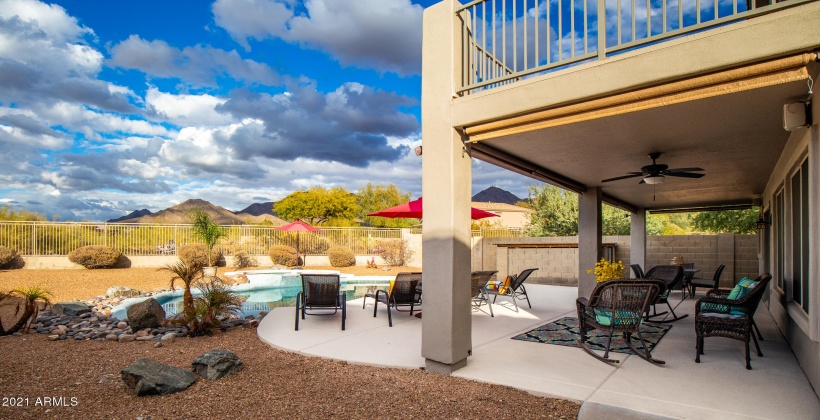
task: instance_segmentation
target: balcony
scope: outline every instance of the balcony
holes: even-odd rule
[[[588,61],[604,60],[608,57],[656,43],[763,15],[810,2],[815,0],[791,0],[779,2],[772,0],[538,0],[476,0],[457,8],[456,14],[461,24],[461,82],[455,92],[462,96],[505,85],[524,79]]]

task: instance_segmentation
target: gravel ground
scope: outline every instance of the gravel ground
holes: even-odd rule
[[[44,335],[7,336],[0,339],[0,391],[5,406],[9,397],[24,398],[22,407],[0,406],[0,418],[150,418],[237,418],[282,418],[286,417],[397,418],[576,418],[580,405],[569,401],[537,397],[516,389],[412,370],[369,367],[296,354],[274,349],[258,340],[254,329],[240,329],[210,337],[178,339],[159,348],[144,342],[118,343],[103,341],[65,341],[49,342]],[[137,359],[148,357],[173,366],[187,369],[196,357],[212,348],[233,350],[246,364],[241,372],[210,383],[200,377],[192,387],[182,392],[166,396],[135,397],[123,383],[118,372]],[[37,406],[38,397],[63,397],[66,406]]]
[[[125,269],[90,270],[82,269],[61,270],[57,269],[29,269],[7,270],[0,271],[0,291],[12,289],[21,286],[42,285],[54,295],[54,302],[82,299],[88,299],[105,294],[106,290],[112,286],[124,286],[143,291],[151,291],[168,288],[170,279],[172,275],[168,272],[153,268],[129,268]],[[356,266],[343,268],[325,267],[307,267],[311,269],[330,269],[356,275],[394,275],[401,271],[421,271],[416,267],[391,267],[386,271],[380,268],[376,269],[369,269],[364,266]],[[219,268],[219,273],[237,270],[235,268]]]
[[[576,418],[580,407],[576,402],[538,397],[516,389],[428,373],[421,370],[379,368],[304,356],[272,348],[258,340],[255,329],[235,329],[212,337],[182,338],[156,349],[153,342],[63,341],[48,342],[46,335],[0,336],[0,418],[179,418],[253,418],[306,417],[377,418]],[[246,365],[240,373],[212,382],[199,378],[189,390],[167,396],[135,397],[123,383],[118,372],[137,359],[147,357],[181,368],[188,368],[197,356],[211,349],[227,349],[236,352]],[[150,269],[120,269],[116,270],[18,270],[0,273],[0,290],[27,284],[43,284],[62,300],[70,298],[88,298],[101,294],[108,286],[121,285],[146,290],[166,287],[169,274]],[[13,307],[0,307],[0,317],[9,325]],[[45,397],[62,398],[63,407],[53,403],[44,405]],[[356,274],[375,275],[374,270],[356,266]],[[25,406],[10,407],[11,397]],[[406,267],[392,270],[388,273],[411,270]],[[379,270],[378,275],[389,274]]]

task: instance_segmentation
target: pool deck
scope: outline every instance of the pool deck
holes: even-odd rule
[[[472,320],[473,355],[468,358],[467,366],[455,372],[454,376],[517,388],[539,395],[570,399],[582,402],[581,419],[619,418],[768,419],[820,419],[820,401],[765,306],[759,309],[755,319],[765,339],[760,344],[764,357],[757,357],[752,343],[752,370],[745,370],[743,342],[721,338],[707,338],[700,364],[695,363],[694,299],[680,300],[680,292],[674,291],[672,303],[679,315],[687,313],[691,316],[676,322],[653,351],[653,357],[667,361],[665,366],[655,366],[635,356],[613,353],[622,363],[611,365],[596,360],[577,348],[515,340],[511,337],[564,316],[575,316],[576,288],[530,284],[527,289],[534,308],[523,307],[516,313],[511,305],[500,301],[493,306],[495,318],[474,309]],[[362,310],[362,298],[348,302],[346,331],[341,331],[340,316],[309,316],[300,323],[300,331],[294,331],[295,307],[276,308],[263,319],[258,329],[260,339],[275,347],[303,354],[369,365],[417,369],[425,365],[421,352],[421,319],[394,312],[392,329],[388,326],[386,309],[380,304],[377,317],[373,317],[372,299]]]

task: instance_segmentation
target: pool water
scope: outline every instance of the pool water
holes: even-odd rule
[[[266,270],[241,271],[248,278],[249,283],[232,286],[232,290],[244,299],[239,317],[257,316],[264,311],[269,311],[278,307],[296,307],[296,297],[301,290],[301,278],[298,271]],[[380,289],[386,291],[393,276],[367,276],[357,277],[341,274],[341,289],[345,294],[348,301],[362,297],[367,293]],[[183,303],[182,290],[158,294],[154,297],[161,305],[169,317],[181,312]],[[112,315],[120,319],[125,319],[127,308],[137,302],[145,300],[145,298],[127,299],[112,310]],[[304,270],[313,273],[336,273],[338,272]],[[198,291],[195,287],[192,291],[194,296],[198,296]],[[225,273],[226,277],[240,272]]]

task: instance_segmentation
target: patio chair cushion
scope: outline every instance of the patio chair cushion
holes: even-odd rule
[[[503,281],[491,281],[487,282],[486,287],[487,290],[496,290],[500,291],[504,290],[509,287],[512,281],[512,277],[507,275]],[[504,294],[501,291],[500,294]]]
[[[334,284],[322,283],[309,283],[309,296],[310,296],[308,304],[317,305],[335,305],[338,301],[338,297],[334,294],[329,294],[329,291],[338,287]]]
[[[506,294],[513,280],[512,276],[506,276],[504,280],[500,286],[499,285],[498,292],[500,294]]]
[[[731,300],[738,300],[743,298],[751,292],[758,283],[748,278],[743,278],[729,293],[726,299]],[[730,305],[706,303],[703,308],[704,312],[718,312],[724,314],[738,315],[738,316],[746,314],[746,307]]]
[[[642,318],[642,314],[636,312],[618,311],[615,317],[615,325],[633,325],[641,322]],[[598,309],[594,309],[595,320],[602,326],[608,326],[612,325],[612,312]]]

